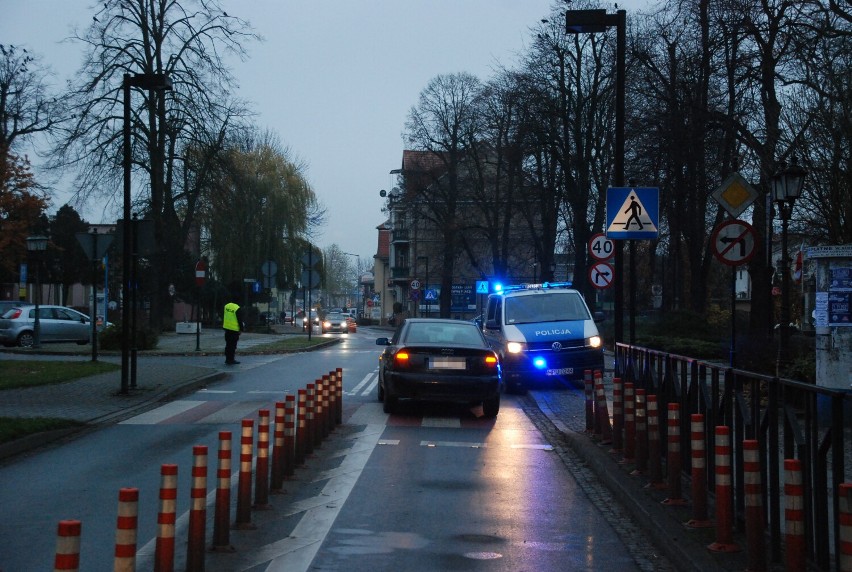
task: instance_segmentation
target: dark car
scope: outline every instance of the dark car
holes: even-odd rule
[[[386,346],[380,357],[378,399],[383,402],[385,413],[393,413],[399,400],[404,398],[427,401],[445,401],[477,404],[482,402],[484,416],[495,418],[499,411],[502,386],[501,367],[496,353],[491,349],[479,328],[472,322],[446,319],[408,318],[395,332],[393,338],[378,338],[375,344]]]
[[[348,333],[349,327],[347,316],[342,313],[328,313],[325,317],[322,323],[322,333],[333,332]]]

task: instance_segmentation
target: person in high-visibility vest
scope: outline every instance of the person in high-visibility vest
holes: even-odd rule
[[[225,364],[232,365],[241,363],[235,359],[235,354],[240,333],[244,328],[241,307],[235,302],[231,301],[226,304],[224,308],[223,327],[225,338]],[[232,296],[232,300],[237,298]]]

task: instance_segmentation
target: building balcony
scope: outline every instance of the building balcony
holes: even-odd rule
[[[400,266],[396,267],[391,267],[391,278],[394,280],[408,280],[410,277],[410,267],[406,266]]]
[[[410,241],[409,229],[393,229],[391,236],[391,240],[393,243],[408,242]]]

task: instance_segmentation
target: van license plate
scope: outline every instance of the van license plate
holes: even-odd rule
[[[546,375],[548,376],[565,375],[569,375],[574,373],[573,368],[559,368],[557,369],[550,369],[546,370]]]

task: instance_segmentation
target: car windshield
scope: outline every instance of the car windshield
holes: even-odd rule
[[[343,319],[343,315],[341,314],[328,314],[327,318],[326,319],[330,321],[339,321]]]
[[[462,345],[482,345],[482,337],[474,324],[468,322],[444,323],[412,322],[409,326],[403,342],[409,344],[428,343]]]
[[[586,320],[591,317],[578,293],[544,293],[521,296],[507,297],[505,301],[505,309],[506,323],[510,324]]]

